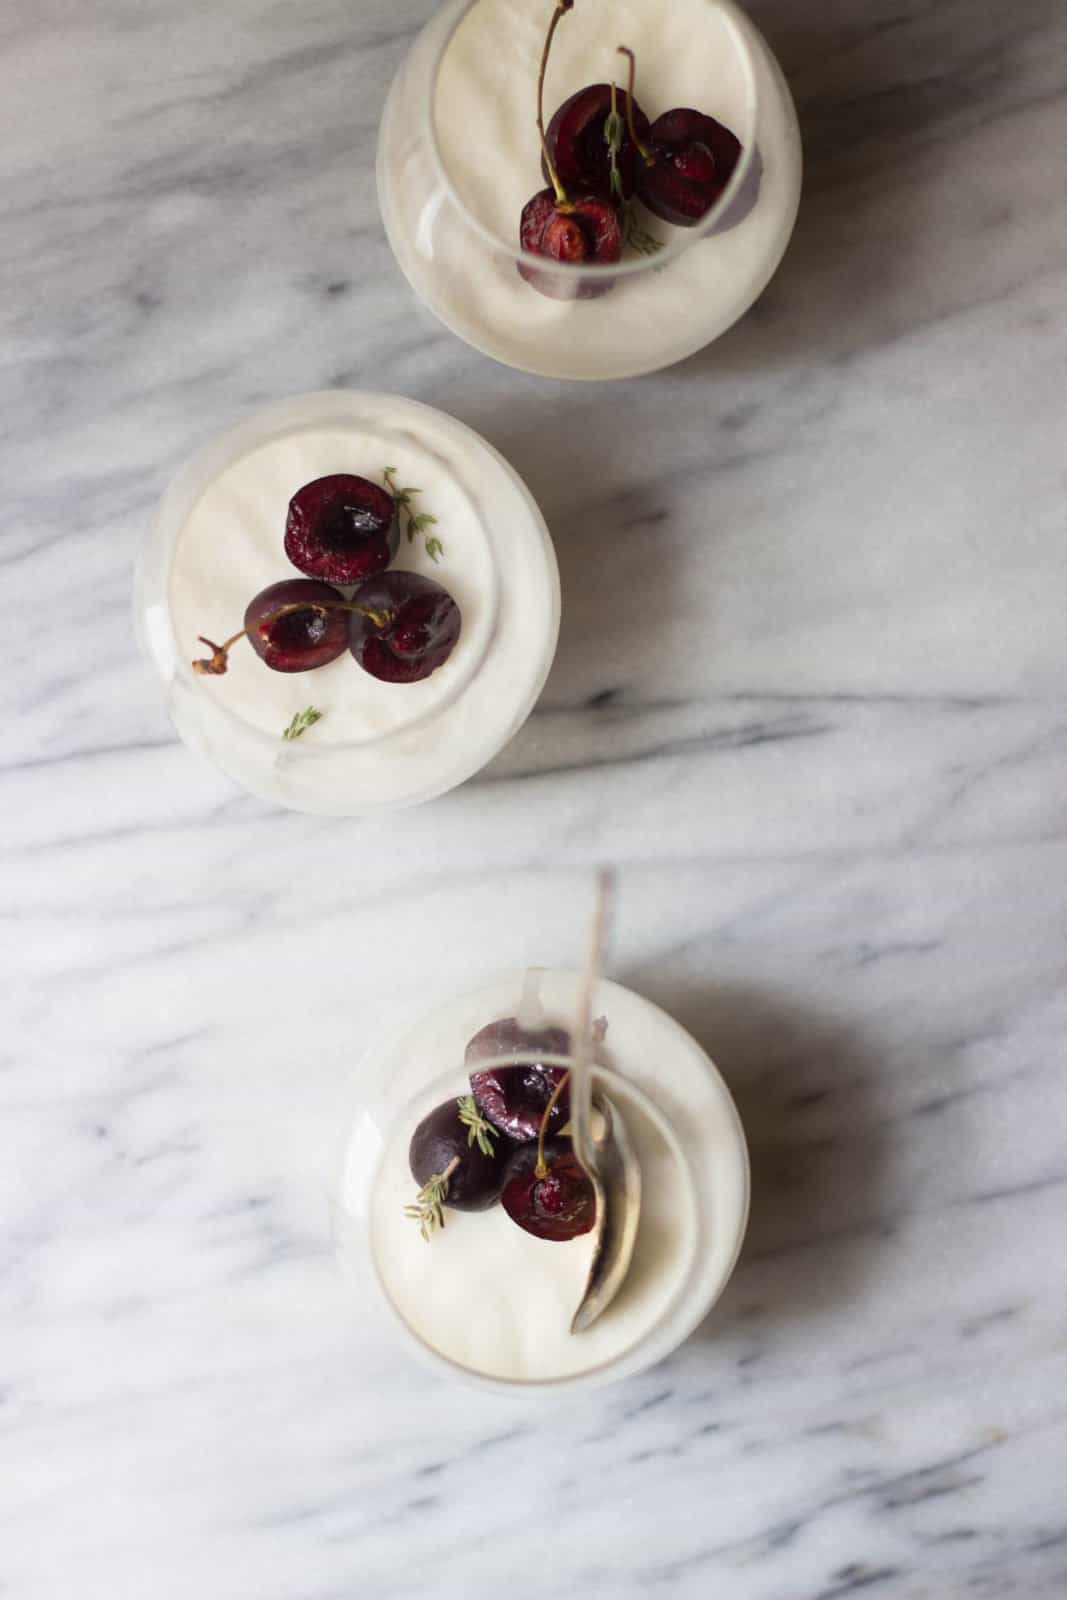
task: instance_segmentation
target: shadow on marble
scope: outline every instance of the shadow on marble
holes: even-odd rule
[[[637,986],[676,1017],[705,1047],[723,1072],[744,1123],[752,1165],[751,1217],[742,1255],[733,1280],[694,1337],[716,1339],[743,1332],[747,1324],[811,1317],[846,1306],[879,1269],[880,1244],[893,1230],[888,1215],[892,1179],[888,1131],[872,1111],[880,1064],[877,1051],[852,1024],[759,986],[730,985],[702,990],[666,982],[650,985],[646,973]]]
[[[675,619],[686,614],[680,591],[687,579],[683,561],[671,559],[672,544],[683,536],[672,522],[660,488],[638,484],[617,495],[607,491],[597,505],[591,531],[589,505],[563,507],[550,517],[563,598],[559,643],[548,681],[533,715],[486,770],[482,778],[506,778],[545,770],[566,771],[588,764],[592,726],[601,740],[612,721],[618,721],[618,742],[608,733],[610,748],[624,748],[628,735],[626,702],[648,675],[669,677],[675,644]],[[610,481],[607,462],[600,477],[601,450],[611,453],[618,445],[595,434],[587,440],[589,485]],[[617,538],[615,562],[605,571],[605,544]]]
[[[776,0],[755,14],[782,63],[795,97],[804,148],[804,187],[796,230],[780,269],[754,308],[719,340],[675,369],[675,376],[689,382],[790,366],[807,356],[813,364],[907,333],[929,321],[951,286],[938,281],[947,206],[959,225],[959,192],[971,193],[982,173],[971,170],[967,135],[988,109],[991,97],[1008,102],[1031,93],[1032,61],[1026,47],[1028,19],[998,8],[970,9],[963,29],[935,6],[908,17],[817,6],[790,6]],[[983,217],[983,227],[1005,220],[993,211]]]

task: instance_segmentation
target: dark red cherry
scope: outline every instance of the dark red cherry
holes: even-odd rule
[[[450,1169],[444,1203],[458,1210],[478,1211],[492,1206],[499,1197],[507,1158],[513,1146],[503,1135],[480,1119],[469,1097],[447,1101],[434,1109],[416,1126],[409,1148],[409,1164],[412,1175],[421,1187]],[[478,1124],[478,1132],[472,1128],[471,1113]],[[470,1106],[467,1116],[462,1115],[465,1105]]]
[[[595,195],[571,194],[569,208],[561,208],[551,187],[535,195],[524,208],[520,220],[520,242],[524,251],[551,260],[576,266],[607,265],[617,262],[622,255],[623,233],[615,208],[607,201]],[[559,299],[589,298],[606,292],[612,285],[611,279],[596,284],[587,279],[574,283],[563,276],[542,273],[520,261],[517,268],[527,282],[547,296]]]
[[[349,621],[349,645],[355,660],[372,676],[390,683],[411,683],[428,677],[450,657],[461,632],[461,613],[455,600],[443,586],[426,576],[407,571],[393,570],[366,581],[354,594],[353,601],[382,615],[380,620],[354,613]]]
[[[656,215],[677,226],[694,226],[703,219],[725,190],[741,155],[741,145],[733,133],[713,118],[693,109],[677,108],[661,115],[652,125],[649,143],[655,158],[651,165],[640,161],[637,171],[637,193],[644,204]],[[754,202],[754,193],[744,213],[731,206],[730,226],[741,219]]]
[[[612,90],[609,84],[595,84],[579,90],[559,107],[546,129],[546,142],[564,188],[581,187],[608,200],[619,199],[612,193],[610,152],[605,137],[605,125],[612,109]],[[628,130],[624,127],[617,159],[623,198],[629,198],[635,190],[639,158]],[[646,142],[651,128],[648,119],[635,101],[632,109],[638,138]],[[624,116],[624,97],[617,92],[616,103],[619,115]],[[547,163],[542,156],[542,170],[546,180],[550,176]]]
[[[518,1065],[471,1071],[470,1080],[475,1100],[487,1118],[515,1141],[536,1140],[548,1103],[568,1069],[539,1062],[538,1056],[569,1056],[572,1042],[566,1030],[550,1026],[534,1030],[522,1029],[515,1017],[506,1017],[486,1025],[467,1043],[465,1064],[475,1068],[478,1061],[510,1056],[527,1057]],[[569,1115],[569,1095],[565,1086],[550,1113],[548,1131],[564,1127]]]
[[[538,1149],[535,1143],[526,1144],[513,1151],[506,1164],[500,1200],[509,1217],[527,1232],[546,1240],[565,1241],[591,1231],[596,1221],[595,1193],[591,1181],[577,1160],[569,1140],[556,1138],[545,1141],[544,1152],[547,1173],[540,1178],[537,1173]]]
[[[321,667],[340,656],[348,644],[349,620],[346,611],[335,608],[344,601],[341,592],[329,584],[305,579],[278,582],[261,591],[249,604],[244,615],[244,626],[253,649],[275,671],[293,673]]]
[[[339,473],[305,484],[290,500],[285,537],[285,552],[296,567],[311,577],[342,585],[355,584],[387,568],[400,543],[396,501],[385,489],[363,477]]]

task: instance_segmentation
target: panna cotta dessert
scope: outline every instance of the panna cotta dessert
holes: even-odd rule
[[[390,91],[379,140],[378,183],[383,220],[397,260],[417,293],[445,324],[478,349],[510,365],[553,377],[606,380],[655,370],[688,356],[726,330],[757,298],[778,265],[795,223],[801,180],[800,139],[792,100],[778,64],[749,18],[728,0],[455,0],[442,7],[420,35]]]
[[[301,396],[257,414],[201,451],[168,489],[138,566],[138,615],[143,641],[163,680],[171,713],[180,735],[253,793],[299,810],[343,815],[417,803],[454,787],[482,767],[520,728],[541,691],[555,652],[560,608],[558,571],[548,531],[534,501],[514,470],[479,435],[441,412],[402,397],[337,391]]]
[[[445,1371],[494,1384],[523,1385],[602,1381],[630,1374],[662,1358],[694,1329],[722,1290],[737,1260],[747,1219],[749,1183],[744,1133],[724,1082],[700,1046],[664,1012],[633,992],[606,980],[596,986],[594,1105],[601,1094],[621,1120],[640,1171],[640,1205],[632,1257],[618,1292],[588,1327],[571,1332],[597,1247],[596,1207],[569,1138],[570,1025],[583,979],[575,973],[537,969],[508,976],[445,1005],[373,1050],[365,1068],[380,1087],[353,1121],[342,1164],[338,1238],[343,1257],[380,1300],[414,1348]]]

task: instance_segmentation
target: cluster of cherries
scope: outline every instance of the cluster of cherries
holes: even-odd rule
[[[615,84],[594,84],[577,91],[555,112],[546,131],[543,120],[544,77],[555,29],[564,14],[573,8],[574,0],[557,0],[544,48],[538,85],[538,126],[541,133],[543,174],[550,184],[527,201],[520,218],[520,243],[525,252],[568,265],[610,265],[620,260],[627,237],[649,252],[660,245],[633,225],[631,206],[636,197],[656,216],[679,227],[694,226],[704,218],[725,190],[741,156],[741,144],[729,129],[709,115],[687,107],[668,110],[651,123],[634,96],[635,58],[629,48],[619,47],[629,62],[629,85],[624,99],[625,119],[619,108],[619,95]],[[610,289],[611,279],[598,286],[586,282],[577,290],[520,262],[520,274],[543,293],[558,298],[587,297]],[[731,224],[741,219],[731,207]]]
[[[442,585],[423,575],[403,570],[387,570],[399,547],[401,500],[374,482],[354,474],[336,474],[314,480],[298,490],[289,503],[284,543],[286,556],[306,577],[278,582],[258,592],[246,608],[242,630],[220,645],[202,637],[212,656],[193,662],[194,671],[215,676],[226,673],[229,649],[244,636],[271,670],[286,673],[306,672],[334,661],[348,648],[360,667],[376,678],[391,683],[411,683],[427,677],[448,659],[460,635],[461,615],[456,601]],[[353,590],[347,599],[340,586]]]
[[[466,1052],[471,1094],[438,1105],[417,1125],[410,1144],[409,1165],[421,1191],[407,1213],[419,1222],[424,1238],[444,1223],[443,1206],[478,1212],[500,1201],[509,1217],[526,1231],[546,1240],[567,1240],[592,1230],[596,1219],[594,1188],[574,1153],[570,1139],[560,1135],[569,1118],[569,1070],[537,1061],[538,1056],[569,1056],[571,1037],[560,1027],[526,1030],[513,1016],[489,1023],[470,1040]],[[478,1069],[477,1062],[522,1054],[523,1063]]]

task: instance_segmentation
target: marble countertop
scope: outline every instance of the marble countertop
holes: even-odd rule
[[[493,365],[420,316],[392,263],[376,213],[372,147],[387,84],[431,0],[8,0],[0,26],[4,675],[0,1241],[0,1594],[7,1600],[391,1600],[410,1597],[798,1600],[1062,1596],[1067,1590],[1067,1292],[1063,1262],[1067,1161],[1067,561],[1064,549],[1067,20],[1061,0],[869,0],[858,6],[759,0],[754,9],[794,85],[806,143],[807,186],[794,246],[760,306],[716,347],[660,377],[591,390],[523,377]],[[752,1226],[738,1275],[696,1338],[644,1378],[564,1404],[456,1391],[371,1339],[331,1260],[325,1196],[343,1107],[366,1030],[510,965],[576,959],[594,862],[617,861],[623,902],[613,973],[673,1011],[716,1056],[743,1112],[755,1164]],[[541,501],[557,541],[566,596],[559,662],[529,727],[478,781],[419,812],[361,824],[288,815],[245,797],[176,742],[130,630],[130,561],[167,476],[204,437],[269,399],[329,385],[391,388],[452,410],[512,458]]]

